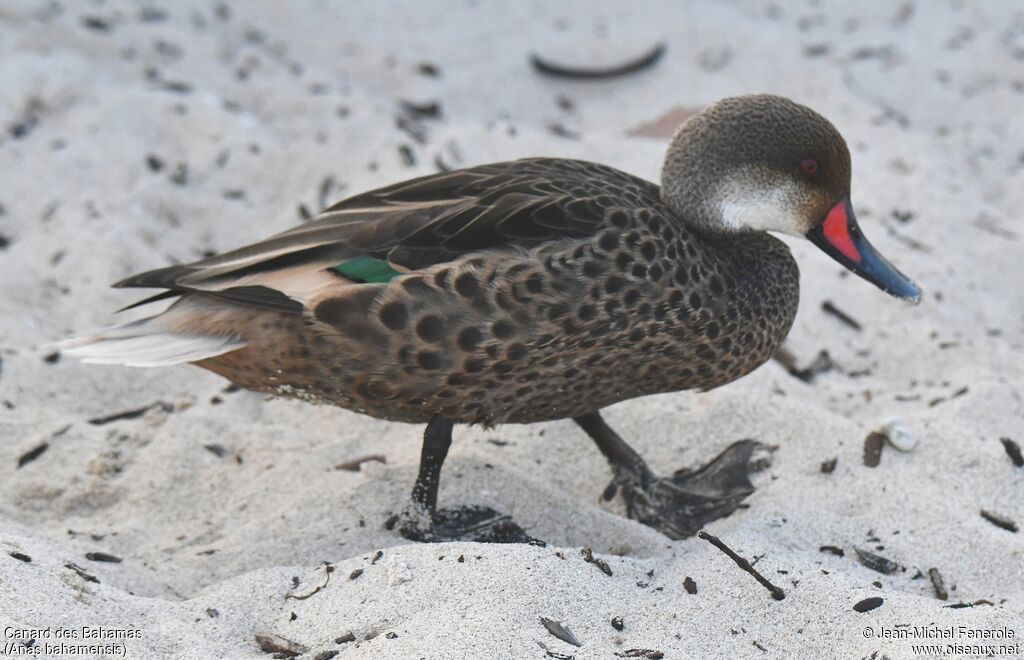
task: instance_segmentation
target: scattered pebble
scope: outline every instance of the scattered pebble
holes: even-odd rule
[[[898,418],[892,418],[884,423],[880,431],[885,437],[889,444],[899,451],[904,452],[912,451],[916,447],[917,441],[916,435],[906,422]]]
[[[869,597],[858,602],[853,605],[853,609],[858,612],[862,613],[873,610],[881,606],[884,601],[881,597]]]
[[[108,563],[120,563],[124,560],[114,555],[102,552],[87,552],[84,557],[90,561]]]
[[[203,445],[203,448],[219,458],[226,455],[226,449],[220,444],[213,443]]]
[[[417,65],[417,69],[420,74],[429,77],[438,77],[442,74],[439,66],[431,62],[422,62]]]
[[[110,29],[110,24],[104,19],[100,17],[91,15],[82,17],[81,21],[83,26],[89,29],[99,32],[108,32]]]
[[[413,580],[413,575],[405,561],[400,555],[391,555],[387,563],[388,581],[389,586],[396,586]],[[460,555],[460,560],[464,560]]]
[[[886,437],[882,434],[877,432],[871,432],[865,439],[863,453],[863,464],[868,467],[872,468],[877,467],[880,463],[882,451]]]
[[[620,616],[616,616],[611,619],[611,625],[615,630],[620,632],[624,630],[624,619]]]
[[[691,577],[687,576],[683,582],[683,586],[687,593],[692,595],[697,593],[697,586],[695,582]]]
[[[825,461],[821,463],[820,468],[820,472],[824,474],[832,474],[834,471],[837,465],[838,458],[836,457]]]

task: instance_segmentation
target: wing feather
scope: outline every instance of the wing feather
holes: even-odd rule
[[[214,292],[224,299],[301,314],[303,296],[311,290],[319,290],[342,275],[324,272],[346,260],[366,256],[387,261],[396,271],[405,272],[444,262],[468,253],[514,246],[531,246],[546,241],[590,236],[599,227],[608,209],[614,206],[660,205],[658,186],[620,171],[593,163],[560,159],[526,159],[430,175],[354,196],[328,208],[313,221],[257,243],[194,263],[147,271],[116,283],[116,287],[155,287],[183,293],[193,291]]]

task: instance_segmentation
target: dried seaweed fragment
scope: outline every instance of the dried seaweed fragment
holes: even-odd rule
[[[530,60],[531,64],[537,72],[550,76],[575,79],[587,79],[591,80],[606,79],[635,73],[654,65],[664,54],[667,48],[666,44],[658,43],[648,52],[632,61],[604,68],[585,68],[568,66],[547,61],[536,54],[531,55]]]
[[[612,576],[613,574],[611,569],[607,562],[600,558],[594,556],[592,550],[589,548],[582,548],[580,553],[584,561],[595,565],[604,573],[608,576]]]

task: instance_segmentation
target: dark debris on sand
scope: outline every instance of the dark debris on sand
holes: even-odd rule
[[[151,410],[158,409],[168,413],[174,411],[174,406],[168,402],[158,401],[142,407],[126,411],[111,414],[94,418],[88,420],[89,424],[97,426],[106,424],[117,421],[135,419],[141,417]]]
[[[281,654],[282,657],[295,657],[307,653],[309,649],[300,643],[294,642],[274,633],[256,633],[255,639],[260,649],[266,653]]]
[[[945,587],[943,577],[937,568],[930,568],[928,571],[928,575],[937,598],[944,601],[948,599],[948,593]]]
[[[772,596],[775,600],[782,600],[786,597],[783,590],[773,584],[753,567],[750,562],[736,553],[717,537],[709,534],[702,530],[697,533],[697,537],[709,542],[733,560],[743,571],[748,573],[770,592]]]
[[[643,55],[631,61],[604,68],[589,68],[577,67],[555,63],[543,58],[536,54],[531,55],[530,60],[531,64],[536,71],[542,74],[554,77],[582,80],[596,80],[612,78],[636,73],[652,66],[660,60],[667,48],[666,44],[660,42]]]
[[[880,464],[882,452],[886,438],[886,436],[877,432],[871,432],[865,439],[863,453],[863,464],[868,467],[876,467]]]
[[[551,635],[567,643],[580,648],[582,644],[576,636],[562,623],[545,617],[540,617],[540,621]]]
[[[1015,534],[1020,530],[1016,522],[1004,516],[982,509],[979,514],[989,522],[994,525]]]
[[[799,368],[796,356],[784,346],[779,348],[773,356],[774,360],[784,367],[790,375],[810,385],[818,375],[831,371],[835,366],[827,350],[821,350],[807,367]]]
[[[665,656],[663,652],[651,649],[643,649],[636,648],[614,653],[616,656],[622,658],[634,658],[646,660],[662,660]]]
[[[604,573],[608,576],[612,576],[613,572],[607,562],[600,558],[594,556],[592,550],[589,548],[582,548],[580,553],[584,561],[595,565]]]
[[[1012,463],[1016,467],[1024,467],[1024,454],[1023,454],[1020,446],[1012,439],[1008,437],[1002,437],[1000,440],[1004,448]]]
[[[888,575],[894,573],[899,570],[900,566],[897,562],[873,553],[856,548],[854,548],[858,560],[863,566],[880,573]]]
[[[867,612],[875,609],[881,606],[884,601],[881,597],[869,597],[857,602],[853,605],[853,609],[858,612],[861,613]]]

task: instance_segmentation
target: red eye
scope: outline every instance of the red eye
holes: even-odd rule
[[[800,166],[802,171],[805,175],[810,176],[816,174],[818,170],[819,165],[817,160],[812,158],[807,158],[802,160]]]

